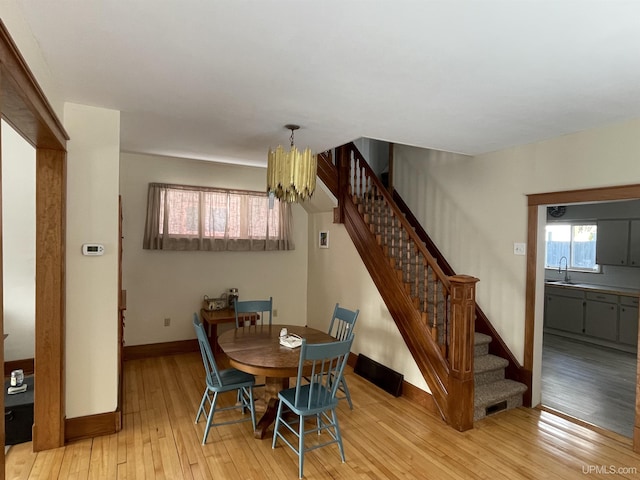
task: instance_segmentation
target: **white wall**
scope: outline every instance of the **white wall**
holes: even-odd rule
[[[309,326],[322,330],[327,330],[336,303],[353,310],[360,309],[355,331],[355,340],[351,351],[356,354],[361,353],[403,374],[406,381],[420,388],[429,391],[425,381],[406,345],[344,226],[332,223],[332,212],[314,214],[309,216],[309,261],[308,314]],[[319,231],[329,231],[329,249],[318,248]]]
[[[524,336],[526,257],[513,255],[513,242],[526,242],[527,224],[527,194],[640,183],[640,119],[626,123],[588,131],[474,157],[469,157],[397,145],[395,149],[394,168],[395,187],[456,271],[478,277],[477,292],[478,303],[519,360],[523,360]],[[542,295],[538,295],[536,304],[537,328],[541,322]],[[539,344],[535,349],[537,357],[534,374],[539,377]],[[541,286],[544,275],[541,269],[537,280]],[[539,246],[538,251],[544,253],[544,249]]]
[[[34,358],[35,343],[35,149],[28,143],[3,120],[1,124],[2,152],[2,233],[3,277],[4,332],[10,335],[4,342],[4,361]]]
[[[113,411],[117,408],[118,298],[118,201],[120,112],[68,103],[65,107],[64,125],[71,139],[68,143],[67,172],[66,290],[66,418]],[[106,249],[103,256],[92,257],[81,255],[82,243],[102,243]]]
[[[121,157],[121,190],[123,209],[123,288],[127,290],[127,303],[125,337],[126,345],[148,344],[195,338],[192,322],[193,312],[199,312],[204,294],[215,297],[233,287],[239,288],[240,299],[256,299],[272,297],[279,317],[273,319],[274,323],[306,324],[307,315],[307,215],[299,205],[293,205],[294,236],[295,250],[270,252],[213,252],[203,251],[187,252],[142,250],[148,186],[149,182],[157,182],[265,191],[266,172],[265,168],[245,167],[202,161],[123,153]],[[172,319],[169,327],[163,327],[165,318]],[[233,325],[220,325],[218,333]]]

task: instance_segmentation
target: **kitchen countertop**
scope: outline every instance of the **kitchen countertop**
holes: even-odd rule
[[[588,291],[595,291],[599,292],[619,295],[623,296],[640,297],[640,290],[635,288],[609,286],[584,283],[566,283],[562,281],[545,281],[545,286],[549,286],[563,288],[576,289]]]

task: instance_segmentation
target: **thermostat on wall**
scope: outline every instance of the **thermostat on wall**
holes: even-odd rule
[[[96,256],[103,255],[104,253],[104,245],[100,244],[87,243],[82,245],[82,253],[83,255],[92,256]]]

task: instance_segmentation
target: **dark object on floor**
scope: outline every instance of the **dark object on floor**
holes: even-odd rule
[[[34,399],[34,376],[26,376],[23,382],[28,386],[26,392],[11,395],[7,393],[7,389],[10,385],[10,380],[4,381],[5,415],[5,445],[13,445],[30,441],[32,440],[33,415]]]
[[[359,353],[359,355],[353,372],[361,376],[387,392],[397,397],[401,396],[402,392],[403,375]]]

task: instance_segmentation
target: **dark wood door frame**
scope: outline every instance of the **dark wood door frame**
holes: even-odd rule
[[[36,286],[37,296],[35,312],[35,373],[37,380],[37,390],[34,407],[33,450],[37,451],[64,446],[65,391],[64,382],[65,255],[66,195],[66,142],[69,138],[63,127],[8,32],[4,24],[0,21],[0,108],[2,116],[36,151]],[[0,422],[0,436],[4,445],[4,417]],[[0,405],[4,411],[4,396],[0,395]],[[0,344],[0,354],[4,359],[4,345]],[[0,479],[4,479],[5,469],[1,468]],[[4,467],[4,448],[0,453]],[[0,330],[4,333],[3,317]]]
[[[619,186],[546,193],[528,195],[527,250],[526,298],[525,303],[525,338],[524,367],[531,375],[533,370],[534,352],[534,336],[536,307],[535,303],[536,291],[537,261],[538,215],[539,207],[545,205],[561,205],[573,203],[640,199],[640,184]],[[633,441],[633,450],[640,453],[640,382],[636,381],[636,402]],[[638,361],[638,370],[640,373],[640,355]]]

